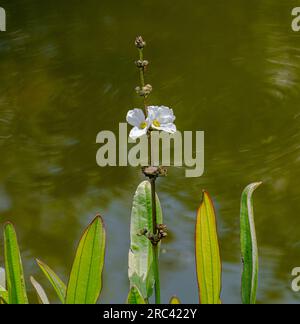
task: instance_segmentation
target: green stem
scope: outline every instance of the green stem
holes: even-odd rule
[[[145,88],[145,69],[143,68],[139,68],[140,74],[140,78],[141,90],[144,86]],[[146,118],[148,114],[148,109],[146,99],[146,97],[144,97],[144,111]],[[139,57],[140,61],[142,61],[144,60],[143,49],[139,49]]]
[[[157,244],[152,244],[153,254],[153,268],[155,283],[155,301],[156,305],[161,303],[160,288],[160,284],[159,265],[159,245]],[[156,179],[151,177],[150,181],[151,185],[152,203],[152,212],[153,230],[153,234],[157,236],[157,217],[156,198],[156,194],[155,183]]]
[[[144,68],[140,68],[140,76],[141,86],[144,87],[145,85],[144,70]],[[143,49],[139,49],[139,57],[140,61],[143,61],[144,59],[143,53]]]
[[[155,303],[157,304],[161,304],[160,285],[159,266],[159,258],[158,253],[159,255],[158,249],[158,245],[154,246],[153,244],[153,257],[154,255],[153,263],[153,267],[155,282]]]

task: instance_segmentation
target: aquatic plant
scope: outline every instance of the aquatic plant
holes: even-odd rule
[[[196,227],[195,243],[196,249],[196,263],[199,292],[199,299],[201,304],[221,304],[221,274],[222,270],[218,235],[217,230],[215,209],[212,200],[207,192],[203,192],[203,200],[198,211]],[[256,293],[258,281],[258,252],[254,220],[253,203],[253,193],[262,183],[253,183],[246,187],[242,194],[241,202],[240,221],[241,249],[242,263],[243,267],[241,292],[243,304],[256,304]]]
[[[197,217],[195,238],[196,260],[196,264],[200,303],[207,304],[220,304],[221,284],[221,260],[220,255],[215,213],[212,201],[208,193],[204,191],[203,196],[203,200],[198,211]]]
[[[254,183],[246,187],[242,195],[240,219],[241,229],[240,228],[241,236],[241,246],[243,267],[242,282],[242,302],[245,304],[256,304],[256,294],[258,282],[258,250],[254,218],[253,205],[253,194],[256,189],[261,185],[261,182],[257,183]]]
[[[129,293],[126,300],[127,304],[148,304],[154,293],[156,305],[161,303],[159,263],[160,248],[163,240],[167,235],[167,227],[163,222],[163,214],[161,206],[156,190],[156,181],[158,177],[165,177],[167,173],[166,167],[152,165],[151,154],[149,154],[148,166],[141,168],[146,179],[138,187],[133,199],[131,215],[129,263],[129,269],[128,273],[130,284]],[[37,259],[37,264],[54,289],[62,304],[94,304],[98,301],[102,288],[102,275],[105,256],[106,234],[102,218],[98,215],[87,228],[79,242],[67,286],[48,265]],[[197,279],[199,291],[199,303],[204,304],[221,304],[222,272],[221,256],[218,235],[216,214],[213,201],[208,192],[203,191],[202,201],[197,213],[195,232],[195,258]],[[145,72],[149,62],[144,59],[143,52],[146,44],[141,36],[134,41],[139,53],[139,60],[135,63],[139,70],[140,86],[136,88],[137,93],[143,98],[143,109],[136,108],[128,112],[126,120],[133,127],[129,136],[134,140],[147,135],[151,152],[151,134],[154,129],[172,134],[176,132],[175,117],[172,109],[164,106],[148,106],[148,98],[152,91],[152,86],[145,83]],[[262,183],[253,183],[245,188],[242,194],[240,217],[241,251],[243,267],[241,294],[243,304],[255,304],[258,281],[258,250],[255,229],[253,206],[253,193]],[[0,267],[0,304],[28,304],[28,300],[21,257],[15,229],[11,223],[6,223],[4,227],[4,250],[5,270]],[[30,277],[31,283],[36,292],[39,304],[50,304],[46,293],[42,286],[34,277]],[[170,299],[169,304],[181,304],[180,298],[174,296]]]
[[[142,169],[143,173],[148,179],[139,186],[136,192],[133,203],[131,218],[131,244],[129,254],[129,276],[131,287],[139,290],[145,300],[148,301],[151,296],[154,286],[155,294],[155,302],[159,305],[161,301],[160,292],[159,257],[160,241],[167,236],[166,227],[163,223],[162,213],[159,201],[156,192],[156,181],[158,177],[166,175],[166,168],[152,165],[151,154],[148,155],[148,166]],[[129,136],[134,140],[143,136],[148,136],[149,151],[151,152],[151,137],[153,129],[173,134],[176,133],[175,118],[173,110],[165,106],[149,106],[148,99],[152,91],[152,86],[145,83],[145,71],[150,61],[144,60],[144,50],[146,43],[141,36],[136,38],[135,44],[138,49],[139,54],[139,58],[136,64],[139,71],[140,81],[140,85],[136,89],[137,94],[143,98],[143,109],[134,109],[129,111],[126,118],[128,123],[133,126]]]
[[[58,297],[63,304],[95,304],[98,300],[102,287],[102,274],[104,262],[106,235],[103,222],[100,216],[97,216],[84,232],[77,249],[68,284],[67,285],[57,276],[53,270],[40,260],[36,260],[39,266],[53,287]],[[16,233],[14,227],[11,223],[7,223],[4,228],[5,271],[2,270],[2,276],[4,280],[0,280],[0,303],[9,304],[28,304],[23,268]],[[48,304],[49,300],[42,286],[31,276],[31,282],[37,294],[38,301],[43,304]]]
[[[67,286],[48,265],[37,259],[38,265],[54,289],[60,301],[64,304],[94,304],[98,301],[102,287],[102,274],[104,265],[106,234],[101,216],[97,216],[84,232],[77,249],[68,284]],[[151,185],[147,180],[139,185],[133,201],[131,232],[131,248],[129,256],[129,277],[131,286],[126,303],[131,304],[147,304],[152,295],[155,282],[155,269],[152,245],[152,202]],[[204,191],[202,201],[197,214],[195,234],[195,243],[196,269],[199,291],[199,299],[201,304],[221,304],[221,262],[214,204],[208,193]],[[253,193],[262,183],[255,183],[246,187],[242,194],[240,218],[241,230],[241,247],[243,267],[241,292],[243,304],[255,304],[258,279],[258,252],[254,222],[253,203]],[[5,270],[0,267],[0,304],[28,304],[28,300],[22,263],[16,232],[12,223],[6,223],[4,227],[4,248]],[[41,285],[33,277],[29,278],[36,292],[39,304],[50,304],[46,293]],[[156,195],[157,220],[162,222],[162,211],[159,201]],[[174,295],[170,300],[170,304],[180,304],[181,300]],[[158,228],[159,235],[165,234],[165,229]]]
[[[147,303],[153,292],[155,286],[155,303],[160,304],[159,251],[161,241],[167,234],[167,227],[163,223],[162,209],[156,191],[156,179],[160,176],[166,176],[166,168],[152,166],[150,154],[148,167],[141,169],[148,180],[140,184],[134,197],[131,218],[131,244],[129,254],[129,276],[131,287],[130,294],[138,295]],[[203,191],[203,200],[198,211],[196,224],[195,243],[196,268],[199,291],[199,299],[201,304],[220,304],[222,269],[215,211],[212,200],[208,193]],[[128,123],[133,126],[130,135],[134,140],[140,137],[147,135],[151,145],[151,131],[156,129],[171,133],[176,133],[175,118],[172,110],[168,107],[148,106],[147,99],[152,91],[152,86],[145,83],[145,71],[149,62],[144,60],[143,53],[146,44],[143,38],[138,36],[135,43],[139,51],[139,59],[136,63],[140,73],[141,86],[136,88],[138,94],[143,98],[144,112],[140,109],[135,109],[128,112],[127,117]],[[243,193],[241,204],[241,245],[243,266],[242,283],[242,303],[256,303],[256,297],[258,262],[258,256],[252,202],[252,194],[261,183],[255,183],[247,187]],[[129,298],[131,303],[138,299]],[[170,302],[179,301],[178,299],[174,298]],[[158,116],[163,116],[160,120]]]

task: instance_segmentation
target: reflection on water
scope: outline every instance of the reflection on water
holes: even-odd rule
[[[0,80],[1,84],[0,107],[0,221],[11,220],[17,225],[27,275],[33,274],[47,287],[46,281],[32,261],[37,257],[41,258],[66,278],[70,268],[76,243],[83,228],[98,211],[104,216],[108,233],[108,241],[103,302],[124,302],[128,291],[127,262],[131,200],[137,185],[142,179],[138,170],[130,168],[98,168],[95,159],[97,148],[95,143],[96,135],[100,130],[118,130],[118,122],[124,122],[127,110],[141,105],[133,90],[138,81],[133,63],[136,53],[132,41],[139,32],[148,40],[147,57],[152,60],[148,80],[155,86],[152,103],[173,106],[177,116],[177,125],[180,130],[204,130],[206,135],[206,172],[201,179],[186,179],[182,169],[171,169],[169,178],[159,181],[159,190],[166,220],[171,232],[161,259],[164,302],[173,294],[179,295],[184,302],[197,302],[197,288],[195,282],[193,235],[196,209],[200,202],[202,189],[207,189],[213,196],[217,207],[224,270],[223,303],[240,302],[239,199],[243,188],[250,182],[262,180],[265,185],[256,193],[255,204],[261,260],[259,300],[263,302],[297,302],[300,296],[290,291],[290,271],[300,263],[300,192],[298,184],[300,173],[300,113],[299,106],[300,62],[300,35],[290,30],[290,13],[294,3],[275,0],[187,1],[132,0],[123,2],[87,0],[83,6],[81,1],[57,1],[17,0],[2,2],[8,13],[8,32],[0,35]]]

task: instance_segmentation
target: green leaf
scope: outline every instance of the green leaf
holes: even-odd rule
[[[4,298],[0,296],[0,305],[4,305],[3,304],[5,305],[8,304],[8,299],[4,299]]]
[[[139,304],[146,304],[145,300],[144,299],[139,291],[136,287],[132,287],[129,293],[127,300],[127,304],[134,304],[132,305]]]
[[[93,222],[88,227],[84,233],[77,250],[71,273],[67,290],[66,300],[66,304],[96,304],[102,289],[102,274],[104,263],[106,234],[101,216],[97,216]]]
[[[221,264],[218,239],[215,213],[212,201],[208,193],[204,191],[203,196],[203,200],[198,211],[197,217],[195,241],[196,249],[196,261],[197,275],[199,290],[199,298],[201,304],[220,304],[221,282]]]
[[[38,299],[40,304],[50,304],[49,300],[42,286],[41,286],[31,275],[30,280],[37,294]]]
[[[262,183],[259,183],[254,183],[248,186],[244,191],[242,195],[241,202],[241,212],[240,216],[241,234],[241,248],[243,264],[242,283],[242,300],[243,304],[256,304],[256,294],[258,282],[258,251],[255,227],[253,208],[253,201],[252,197],[254,192]]]
[[[11,223],[6,223],[4,229],[4,245],[5,257],[6,279],[6,284],[8,292],[9,302],[11,304],[28,304],[28,300],[26,290],[22,263],[15,230]]]
[[[173,296],[170,301],[169,304],[181,304],[181,302],[179,298],[175,296]]]
[[[140,292],[145,300],[147,300],[152,296],[155,279],[154,281],[153,263],[153,252],[152,245],[148,238],[141,234],[142,230],[147,230],[148,232],[153,233],[152,211],[151,188],[149,181],[144,181],[138,187],[133,200],[133,204],[131,216],[131,228],[130,230],[131,242],[129,254],[129,278],[131,287],[136,287]],[[163,224],[161,206],[158,197],[156,197],[157,215],[157,224]]]
[[[63,282],[55,273],[51,268],[41,261],[40,260],[36,260],[38,265],[53,287],[60,300],[63,304],[65,303],[66,291],[66,286]]]
[[[1,303],[1,298],[4,304],[8,304],[9,300],[8,299],[8,293],[1,285],[0,288],[0,305]]]

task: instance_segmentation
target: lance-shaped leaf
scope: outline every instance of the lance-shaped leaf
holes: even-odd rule
[[[31,275],[30,280],[37,294],[38,300],[40,305],[41,304],[50,304],[49,300],[42,286],[41,286]]]
[[[140,304],[146,304],[145,300],[144,299],[139,291],[136,287],[132,287],[127,298],[127,304],[131,304],[133,305]]]
[[[131,216],[131,228],[130,230],[131,242],[129,254],[129,276],[131,287],[136,287],[140,292],[145,300],[148,300],[151,296],[153,292],[153,287],[155,282],[153,268],[153,251],[151,241],[143,234],[143,230],[153,234],[152,210],[151,187],[150,183],[148,181],[144,181],[138,187],[133,200],[133,204]],[[161,206],[158,197],[156,197],[157,220],[157,224],[163,224]]]
[[[66,300],[66,304],[96,304],[102,289],[102,275],[104,263],[106,235],[102,219],[100,216],[97,216],[93,222],[88,227],[83,235],[78,246],[69,281],[67,289]]]
[[[15,230],[11,223],[6,223],[4,229],[4,251],[6,274],[6,287],[8,291],[8,298],[10,304],[28,304],[28,300],[26,292],[25,282],[24,278],[23,269],[20,253]]]
[[[65,303],[66,291],[66,286],[63,282],[50,267],[41,261],[40,260],[36,260],[37,263],[40,268],[53,287],[56,293],[60,300],[63,304]]]
[[[253,198],[252,198],[254,191],[261,185],[261,181],[260,183],[254,183],[246,187],[242,195],[241,202],[240,227],[241,225],[241,248],[243,265],[242,282],[242,300],[243,304],[256,304],[256,295],[258,280],[258,251],[255,227],[253,208]]]
[[[221,264],[218,239],[215,213],[212,201],[208,193],[204,191],[203,196],[203,200],[198,211],[197,218],[195,240],[196,238],[196,263],[200,303],[203,304],[220,304],[221,282]]]
[[[179,298],[175,296],[173,296],[170,301],[169,304],[181,304],[181,302]]]

